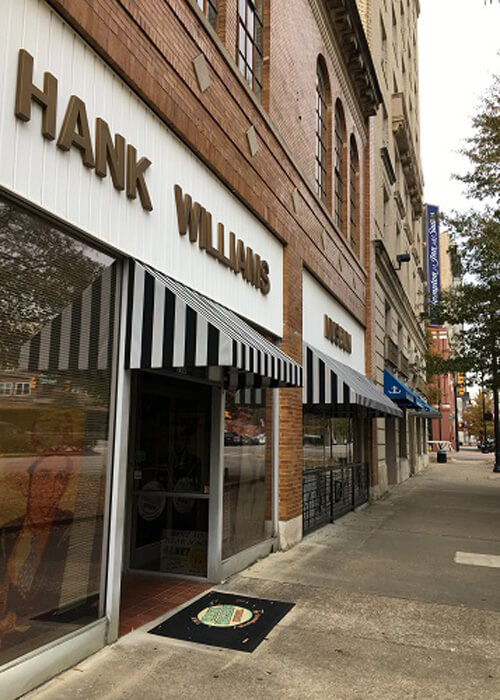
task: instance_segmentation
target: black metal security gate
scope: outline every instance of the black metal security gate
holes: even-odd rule
[[[352,464],[340,467],[313,468],[303,471],[303,531],[304,535],[328,523],[332,522],[362,504],[369,500],[369,464]]]

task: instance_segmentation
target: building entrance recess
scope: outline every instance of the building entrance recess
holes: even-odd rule
[[[134,397],[130,428],[129,477],[129,511],[130,533],[129,568],[134,570],[203,577],[207,577],[207,565],[210,477],[210,421],[211,387],[203,384],[179,380],[140,371],[135,373],[133,389]]]

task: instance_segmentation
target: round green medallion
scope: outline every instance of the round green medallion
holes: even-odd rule
[[[215,605],[204,608],[196,617],[202,623],[208,626],[225,628],[234,627],[250,621],[253,617],[253,612],[246,608],[234,605],[223,604],[219,605]]]

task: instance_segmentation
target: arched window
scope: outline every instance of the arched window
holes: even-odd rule
[[[316,155],[315,170],[317,193],[321,200],[328,205],[330,201],[330,176],[329,178],[330,169],[328,161],[331,150],[330,143],[330,113],[329,104],[330,96],[328,78],[324,62],[321,57],[317,60],[316,93]]]
[[[214,30],[216,26],[217,12],[217,0],[197,0],[198,5],[202,11],[207,17]]]
[[[260,99],[262,91],[263,25],[263,0],[238,0],[238,67],[250,87]]]
[[[359,255],[360,253],[360,192],[359,169],[359,160],[355,137],[351,134],[350,143],[350,237],[353,250]]]
[[[334,119],[335,127],[334,150],[334,220],[339,229],[345,234],[345,224],[346,218],[345,214],[346,202],[345,198],[346,162],[345,146],[346,144],[346,131],[344,113],[340,100],[337,100],[335,106],[335,115]]]

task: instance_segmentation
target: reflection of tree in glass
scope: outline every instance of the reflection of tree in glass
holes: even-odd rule
[[[55,229],[42,220],[10,203],[0,200],[0,329],[0,368],[17,367],[20,346],[39,330],[43,324],[55,316],[69,303],[76,298],[101,272],[105,265],[89,257],[90,249],[67,235]]]

